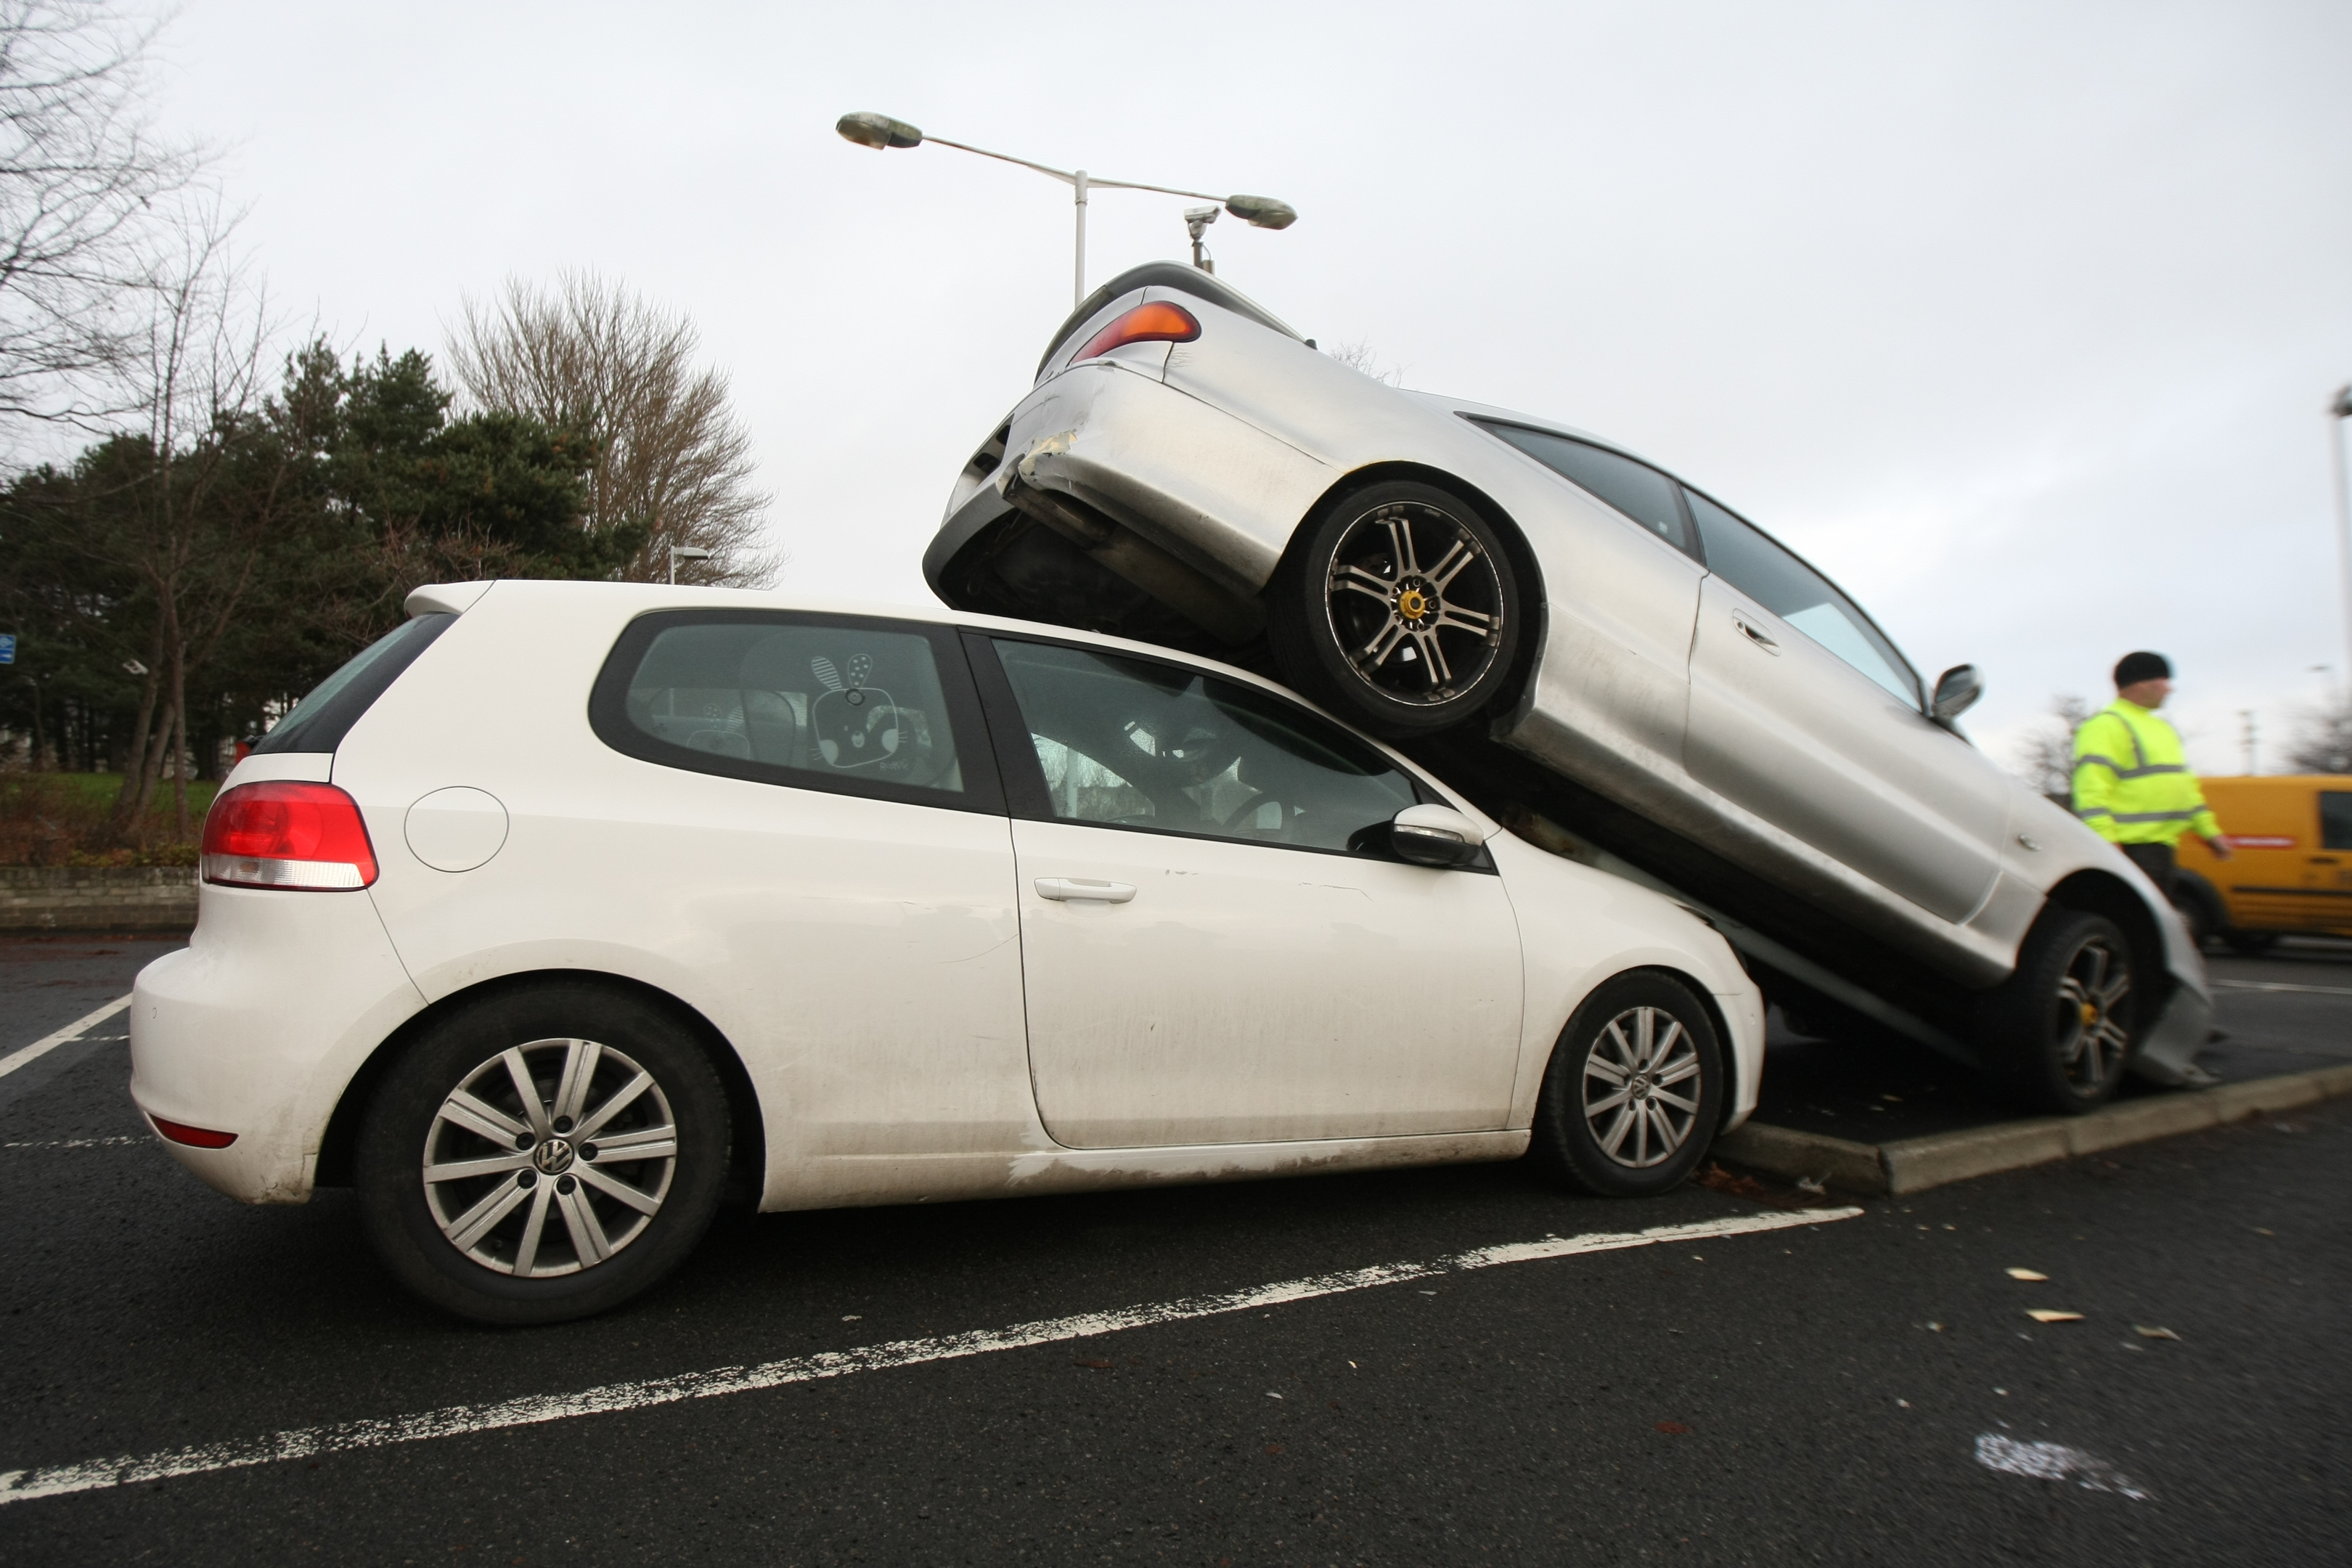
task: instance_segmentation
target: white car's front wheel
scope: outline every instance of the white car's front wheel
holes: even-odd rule
[[[1535,1115],[1530,1156],[1574,1186],[1601,1196],[1652,1196],[1680,1185],[1705,1155],[1724,1114],[1724,1055],[1711,1017],[1696,994],[1680,979],[1663,971],[1643,970],[1618,975],[1594,990],[1564,1028],[1549,1065]]]
[[[450,1310],[482,1321],[509,1324],[553,1322],[600,1311],[642,1291],[671,1270],[698,1242],[715,1212],[726,1179],[730,1141],[727,1097],[699,1045],[643,998],[593,984],[560,981],[500,994],[436,1022],[413,1042],[374,1090],[358,1142],[354,1176],[364,1226],[378,1254],[410,1289]]]
[[[1466,721],[1494,702],[1511,676],[1522,620],[1517,581],[1498,533],[1475,508],[1432,486],[1402,481],[1378,484],[1352,493],[1327,510],[1278,574],[1269,591],[1268,628],[1275,657],[1286,680],[1377,733],[1397,740],[1430,733]]]

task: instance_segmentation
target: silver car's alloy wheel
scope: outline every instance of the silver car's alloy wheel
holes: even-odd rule
[[[2132,979],[2129,960],[2101,935],[2088,936],[2069,957],[2054,999],[2053,1036],[2058,1044],[2061,1068],[2069,1084],[2083,1093],[2096,1093],[2130,1048],[2128,1021]]]
[[[1680,1022],[1663,1008],[1641,1005],[1621,1013],[1601,1029],[1583,1065],[1583,1113],[1601,1152],[1620,1165],[1637,1170],[1660,1164],[1672,1158],[1689,1138],[1699,1110],[1696,1079],[1701,1070],[1695,1042]]]
[[[479,1064],[445,1098],[425,1137],[420,1173],[429,1213],[451,1245],[485,1268],[519,1277],[541,1278],[574,1273],[604,1262],[638,1238],[660,1209],[677,1174],[677,1131],[668,1100],[653,1076],[625,1054],[589,1039],[547,1038],[512,1047]]]
[[[1391,501],[1373,508],[1347,527],[1333,554],[1326,591],[1327,611],[1337,645],[1358,677],[1392,700],[1420,706],[1444,703],[1473,689],[1493,664],[1504,643],[1505,595],[1496,566],[1486,547],[1464,522],[1438,507],[1417,501]]]

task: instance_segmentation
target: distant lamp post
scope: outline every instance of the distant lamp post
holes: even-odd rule
[[[673,545],[668,548],[668,580],[671,584],[676,584],[677,565],[680,561],[698,561],[709,559],[713,552],[702,547]]]
[[[1076,225],[1073,303],[1082,303],[1086,294],[1086,223],[1089,190],[1096,187],[1136,190],[1192,197],[1221,205],[1223,211],[1256,227],[1280,231],[1295,222],[1298,214],[1290,205],[1275,198],[1240,195],[1219,196],[1196,191],[1091,177],[1085,170],[1066,171],[924,133],[911,124],[877,113],[859,111],[841,116],[835,131],[849,142],[877,150],[916,147],[929,142],[1026,167],[1073,186]],[[1202,244],[1202,231],[1218,211],[1213,205],[1203,218],[1195,208],[1186,214],[1193,247],[1195,265],[1213,272]]]
[[[2347,651],[2352,654],[2352,481],[2348,481],[2344,431],[2346,421],[2352,418],[2352,384],[2336,390],[2327,409],[2332,418],[2330,450],[2334,483]],[[2352,662],[2347,662],[2346,670],[2352,673]]]

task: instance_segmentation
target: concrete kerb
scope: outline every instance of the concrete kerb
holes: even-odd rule
[[[2268,1112],[2294,1109],[2352,1092],[2352,1064],[2113,1105],[2084,1116],[2036,1119],[1872,1145],[1753,1121],[1717,1142],[1714,1152],[1722,1159],[1771,1174],[1823,1181],[1832,1188],[1865,1195],[1900,1195],[1974,1177],[2090,1153],[2225,1124]]]

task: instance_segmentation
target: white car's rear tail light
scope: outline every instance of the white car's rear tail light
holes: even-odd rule
[[[377,864],[357,805],[346,792],[327,784],[275,781],[237,785],[218,795],[206,817],[202,845],[201,871],[204,881],[227,886],[303,890],[349,890],[368,888],[377,877]]]
[[[1106,327],[1073,356],[1073,363],[1094,358],[1118,347],[1139,342],[1189,342],[1201,337],[1200,322],[1191,312],[1171,302],[1152,300],[1127,311]]]
[[[173,1142],[187,1146],[208,1149],[226,1148],[236,1142],[237,1134],[199,1128],[151,1115],[150,1120],[162,1136]]]

